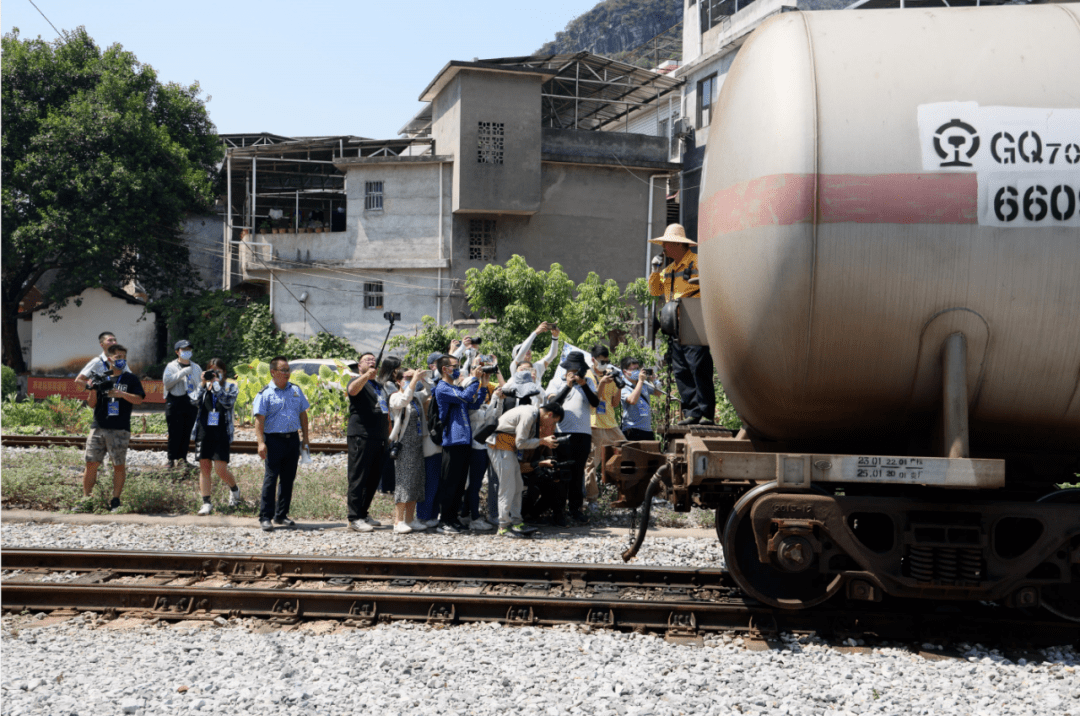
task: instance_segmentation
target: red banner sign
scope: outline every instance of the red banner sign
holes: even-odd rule
[[[60,395],[66,398],[85,400],[87,395],[86,391],[71,378],[61,378],[39,377],[29,376],[28,381],[28,387],[27,392],[39,400],[52,395]],[[142,379],[141,383],[146,395],[145,402],[161,404],[165,403],[163,383],[159,381]]]

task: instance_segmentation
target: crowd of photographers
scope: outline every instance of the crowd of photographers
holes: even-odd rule
[[[381,524],[367,512],[378,490],[393,491],[395,506],[392,530],[399,533],[433,529],[441,534],[494,530],[510,538],[528,537],[541,525],[586,524],[599,495],[600,455],[604,445],[627,439],[652,440],[650,398],[655,390],[650,375],[631,357],[612,367],[606,346],[596,345],[588,356],[579,351],[568,352],[548,386],[540,384],[548,365],[561,353],[558,327],[544,322],[513,350],[510,379],[504,378],[493,355],[482,353],[479,340],[468,337],[428,356],[426,365],[406,369],[392,356],[377,365],[375,355],[365,352],[356,365],[357,376],[348,384],[347,518],[350,531],[369,532]],[[229,468],[237,385],[226,379],[228,365],[213,357],[204,371],[194,360],[194,347],[184,339],[174,345],[176,357],[164,370],[169,467],[195,470],[186,460],[191,437],[196,439],[203,516],[211,513],[211,472],[230,487],[230,507],[240,503],[240,493]],[[270,361],[271,380],[254,399],[257,447],[265,469],[258,521],[264,531],[295,524],[288,516],[297,468],[309,440],[306,395],[291,381],[288,360],[280,355]],[[126,368],[126,350],[109,331],[99,335],[102,354],[88,363],[75,380],[88,390],[94,420],[85,449],[84,502],[76,509],[90,509],[98,467],[107,451],[114,471],[112,510],[118,509],[123,488],[132,409],[146,397],[140,380]],[[533,360],[532,343],[545,332],[552,336],[544,357]],[[488,500],[481,505],[481,488],[486,482]]]

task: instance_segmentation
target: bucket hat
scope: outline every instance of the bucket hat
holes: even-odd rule
[[[676,243],[697,246],[697,242],[691,240],[686,237],[684,226],[676,223],[668,225],[663,236],[648,240],[650,243],[660,245],[667,243]]]
[[[567,371],[572,370],[577,371],[579,375],[583,375],[588,369],[582,352],[578,351],[571,351],[568,355],[566,360],[559,365]]]

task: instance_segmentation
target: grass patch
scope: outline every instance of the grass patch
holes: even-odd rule
[[[3,455],[0,483],[4,507],[65,512],[72,510],[82,499],[82,478],[85,465],[82,449],[53,448],[45,451],[21,452],[7,451]],[[159,467],[129,466],[119,513],[156,514],[191,514],[198,510],[202,503],[197,473],[187,474]],[[290,516],[296,519],[323,520],[344,520],[346,515],[346,481],[344,465],[325,469],[300,469],[294,487]],[[232,472],[240,488],[243,504],[235,508],[228,508],[229,489],[215,474],[211,481],[211,496],[217,514],[257,517],[263,477],[262,465],[233,466]],[[107,461],[100,466],[92,503],[92,512],[106,515],[112,494],[112,465]],[[393,509],[392,496],[377,494],[370,513],[377,518],[391,517]]]

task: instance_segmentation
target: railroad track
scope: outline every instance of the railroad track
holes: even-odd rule
[[[4,549],[1,600],[3,611],[91,611],[170,620],[256,617],[287,625],[310,619],[333,619],[358,627],[403,620],[447,624],[477,622],[543,626],[572,623],[595,627],[661,633],[671,640],[697,642],[716,632],[745,632],[765,638],[784,632],[813,633],[834,638],[861,637],[918,642],[945,639],[1030,645],[1070,644],[1080,640],[1080,624],[1058,621],[1044,612],[1027,612],[980,604],[935,606],[924,603],[843,603],[805,611],[775,610],[742,594],[726,573],[719,570],[581,564],[311,557],[283,555]]]
[[[12,447],[85,447],[86,436],[47,436],[3,435],[0,439],[0,445]],[[167,450],[167,438],[163,436],[146,437],[132,436],[129,443],[129,449],[163,451]],[[311,453],[347,453],[347,444],[331,442],[311,442]],[[231,445],[231,452],[253,454],[257,452],[257,445],[256,441],[236,440]],[[195,450],[195,443],[191,442],[191,449]]]

